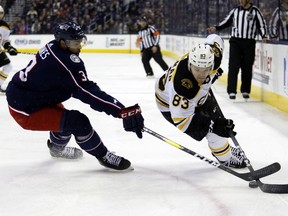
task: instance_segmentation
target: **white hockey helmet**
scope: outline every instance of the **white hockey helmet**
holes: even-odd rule
[[[2,6],[0,4],[0,12],[4,13],[4,10]]]
[[[197,67],[204,68],[212,67],[210,68],[213,69],[214,61],[214,54],[212,48],[209,46],[211,45],[203,44],[196,44],[189,53],[188,60],[188,66],[191,72],[191,66],[193,65]]]
[[[212,45],[216,47],[220,50],[220,51],[223,56],[224,46],[224,42],[223,40],[219,35],[215,34],[211,34],[206,37],[208,38],[206,38],[204,43],[207,44]]]

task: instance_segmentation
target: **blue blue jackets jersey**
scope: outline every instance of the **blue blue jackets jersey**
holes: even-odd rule
[[[16,73],[13,77],[7,88],[6,93],[8,103],[11,108],[17,111],[29,114],[41,109],[54,106],[59,103],[63,102],[71,97],[76,98],[89,105],[95,110],[100,111],[104,111],[106,114],[118,117],[119,110],[125,106],[113,97],[101,90],[97,84],[88,79],[84,63],[79,56],[61,48],[58,46],[56,41],[51,41],[43,47],[29,63],[27,67]]]

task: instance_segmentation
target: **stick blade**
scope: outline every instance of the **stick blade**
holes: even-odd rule
[[[254,171],[252,176],[250,180],[256,180],[272,174],[273,174],[277,172],[281,169],[281,165],[277,162],[274,163],[260,169]]]
[[[288,192],[288,184],[269,184],[263,183],[259,181],[257,181],[259,187],[263,192],[268,193],[283,194],[287,194]]]

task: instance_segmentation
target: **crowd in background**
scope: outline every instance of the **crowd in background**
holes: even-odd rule
[[[57,23],[69,20],[79,23],[84,31],[89,34],[95,33],[116,34],[126,34],[137,33],[138,29],[137,20],[139,16],[146,15],[153,24],[157,25],[160,31],[164,26],[162,22],[164,17],[163,10],[163,0],[155,1],[151,1],[139,0],[135,1],[115,0],[87,0],[83,1],[73,0],[52,0],[48,1],[40,0],[34,0],[32,1],[25,1],[25,2],[22,14],[9,22],[12,30],[12,34],[48,34],[52,32],[54,27]]]
[[[82,0],[84,1],[73,0],[0,0],[0,4],[2,4],[8,14],[9,22],[12,30],[12,34],[48,34],[52,33],[55,24],[63,21],[72,20],[80,24],[87,34],[99,33],[108,34],[135,34],[138,30],[138,26],[137,21],[140,16],[144,15],[148,18],[148,22],[152,24],[163,34],[175,34],[200,36],[207,35],[206,26],[217,25],[235,5],[239,4],[239,0]],[[269,29],[274,32],[271,37],[279,37],[281,40],[280,31],[285,31],[288,21],[288,0],[271,0],[267,1],[255,0],[250,0],[262,11],[267,23]],[[15,15],[10,9],[17,6],[21,5],[22,10]],[[227,30],[226,32],[220,32],[224,36],[231,31]]]

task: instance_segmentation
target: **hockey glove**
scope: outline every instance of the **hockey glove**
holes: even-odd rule
[[[10,55],[17,55],[18,53],[17,49],[12,46],[11,45],[9,41],[8,41],[3,45],[4,49],[6,49]]]
[[[235,137],[236,133],[236,132],[233,131],[235,125],[233,124],[233,120],[229,119],[221,118],[217,118],[219,119],[213,120],[215,121],[211,120],[209,131],[218,135],[222,137],[230,137],[229,132],[230,131],[232,131]]]
[[[130,131],[135,132],[139,139],[140,138],[141,140],[142,136],[142,130],[144,126],[144,119],[141,114],[141,109],[138,104],[133,105],[135,106],[126,107],[121,110],[119,114],[119,115],[123,120],[123,126],[125,130],[126,131]]]
[[[215,75],[212,80],[212,84],[221,76],[223,72],[222,68],[218,68],[218,69]]]
[[[7,50],[10,55],[12,56],[16,56],[18,53],[17,49],[11,46],[7,49]]]

